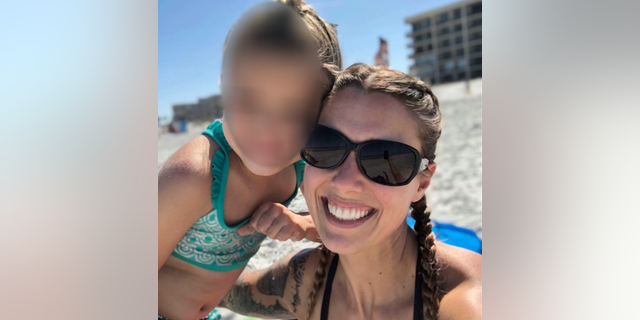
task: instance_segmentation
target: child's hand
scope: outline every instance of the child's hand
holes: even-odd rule
[[[267,202],[260,206],[253,215],[249,222],[237,230],[239,235],[246,235],[256,231],[266,234],[269,238],[284,241],[290,239],[299,241],[304,238],[316,242],[320,242],[320,239],[310,215],[307,213],[298,214],[294,213],[281,204]]]

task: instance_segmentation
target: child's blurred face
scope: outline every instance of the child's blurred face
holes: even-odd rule
[[[275,174],[299,159],[299,153],[305,142],[308,134],[317,119],[320,109],[323,94],[322,73],[319,63],[309,59],[267,52],[246,53],[234,60],[223,76],[223,89],[224,117],[223,126],[225,135],[234,151],[238,154],[247,168],[255,174],[266,176]]]

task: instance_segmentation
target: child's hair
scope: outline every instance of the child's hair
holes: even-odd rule
[[[337,93],[346,87],[354,87],[367,92],[379,92],[389,94],[397,98],[411,111],[415,118],[421,145],[420,153],[432,163],[435,158],[436,143],[441,133],[441,115],[437,98],[425,83],[404,73],[383,67],[375,67],[364,64],[354,64],[342,72],[337,78],[327,101],[331,100]],[[437,319],[440,301],[442,293],[439,287],[439,277],[440,266],[436,258],[435,235],[432,231],[432,224],[430,218],[431,210],[426,204],[426,194],[418,201],[411,204],[412,216],[416,221],[415,226],[419,247],[419,253],[421,258],[423,309],[425,319]],[[311,316],[315,303],[317,292],[324,279],[325,268],[329,259],[330,251],[322,244],[320,254],[321,258],[318,266],[309,300],[309,307],[307,319]]]
[[[262,3],[251,10],[237,21],[228,33],[224,46],[224,52],[223,65],[232,58],[238,49],[251,51],[260,50],[272,50],[280,53],[297,54],[311,53],[316,56],[323,70],[323,85],[325,89],[323,99],[327,97],[333,85],[336,75],[342,68],[342,60],[337,37],[336,25],[329,23],[322,19],[312,7],[301,0],[277,0],[270,2]]]

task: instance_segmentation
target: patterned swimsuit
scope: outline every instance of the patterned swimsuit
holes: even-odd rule
[[[255,232],[249,235],[241,236],[237,234],[237,229],[249,221],[250,217],[233,226],[227,226],[224,221],[223,206],[229,167],[229,155],[232,150],[224,136],[221,121],[216,119],[203,133],[215,140],[220,147],[215,153],[212,162],[211,172],[213,179],[211,191],[211,198],[214,209],[204,216],[197,220],[180,241],[172,253],[173,256],[204,269],[222,272],[234,270],[245,266],[251,257],[256,254],[266,235]],[[296,173],[296,188],[293,195],[282,204],[288,206],[295,197],[303,176],[304,162],[300,160],[294,164]]]

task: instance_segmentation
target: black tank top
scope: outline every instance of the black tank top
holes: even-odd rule
[[[340,257],[336,254],[331,264],[327,278],[327,280],[323,298],[321,313],[321,320],[328,320],[330,298],[332,289],[332,284],[338,264],[338,259]],[[420,259],[420,255],[418,254],[416,266],[415,286],[414,299],[414,320],[423,320],[423,306],[421,290],[421,281],[420,283],[421,276]]]

